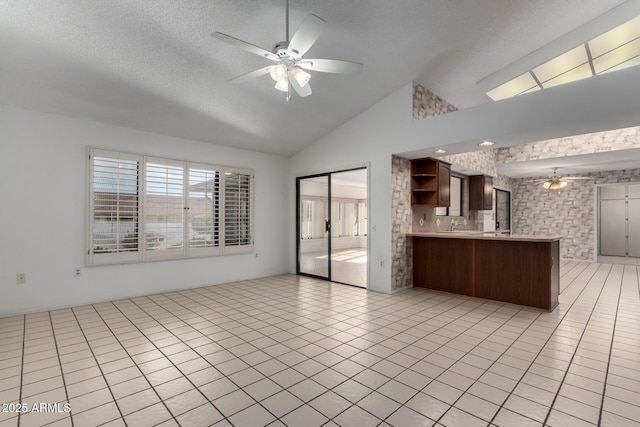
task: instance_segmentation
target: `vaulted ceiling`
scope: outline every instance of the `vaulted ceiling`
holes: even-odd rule
[[[276,91],[268,75],[240,85],[229,83],[229,79],[270,64],[266,60],[209,37],[216,30],[268,49],[285,38],[285,0],[216,0],[202,1],[138,0],[0,0],[0,103],[108,123],[207,142],[290,156],[413,79],[461,109],[491,101],[477,83],[570,32],[594,21],[625,1],[619,0],[408,0],[386,1],[356,0],[291,0],[290,22],[292,34],[307,15],[313,13],[328,23],[306,57],[344,59],[364,63],[361,75],[313,74],[310,82],[314,95],[285,102],[283,93]]]

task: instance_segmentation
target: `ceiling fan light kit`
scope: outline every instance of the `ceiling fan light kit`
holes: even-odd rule
[[[541,179],[533,180],[533,182],[538,183],[543,182],[543,188],[547,190],[558,190],[564,188],[568,185],[568,180],[588,180],[588,177],[565,177],[557,175],[557,169],[559,169],[554,167],[553,174],[546,179]]]
[[[326,22],[322,19],[312,14],[307,16],[291,39],[289,39],[289,1],[286,0],[286,41],[277,43],[271,52],[231,36],[216,31],[210,35],[221,41],[235,46],[275,62],[276,64],[243,75],[230,80],[234,83],[242,83],[269,73],[276,84],[275,89],[288,93],[285,100],[289,101],[291,97],[291,86],[300,97],[305,97],[313,94],[309,85],[311,74],[303,70],[340,74],[356,74],[362,70],[363,65],[356,62],[331,59],[303,59],[303,55],[311,48],[320,35]]]

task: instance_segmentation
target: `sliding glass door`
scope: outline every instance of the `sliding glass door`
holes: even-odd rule
[[[367,228],[367,168],[297,178],[297,209],[298,273],[322,278],[336,282],[362,287],[367,287]]]
[[[299,211],[298,218],[298,255],[298,272],[301,273],[329,279],[329,248],[330,238],[329,201],[329,175],[298,179],[298,207]]]

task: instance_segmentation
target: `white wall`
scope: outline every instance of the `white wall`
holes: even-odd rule
[[[0,106],[0,223],[0,317],[113,299],[286,273],[288,269],[288,217],[285,212],[290,197],[280,189],[287,185],[288,158],[230,148],[75,119]],[[87,244],[87,145],[178,159],[251,168],[255,169],[255,248],[258,258],[251,254],[122,265],[84,267]],[[16,285],[16,273],[26,273],[26,285]],[[82,268],[81,277],[74,277],[73,271],[77,266]]]

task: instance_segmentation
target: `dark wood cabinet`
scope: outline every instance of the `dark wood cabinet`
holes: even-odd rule
[[[491,176],[483,175],[475,175],[469,177],[469,210],[491,210],[493,206],[493,179]]]
[[[419,237],[413,234],[413,287],[422,287],[459,294],[546,309],[551,311],[558,305],[559,285],[559,240],[541,241],[524,241],[497,237],[493,240],[476,237],[449,236],[437,237]]]
[[[450,164],[431,158],[411,160],[411,187],[412,197],[411,201],[412,205],[429,205],[443,207],[448,207],[450,204]]]

